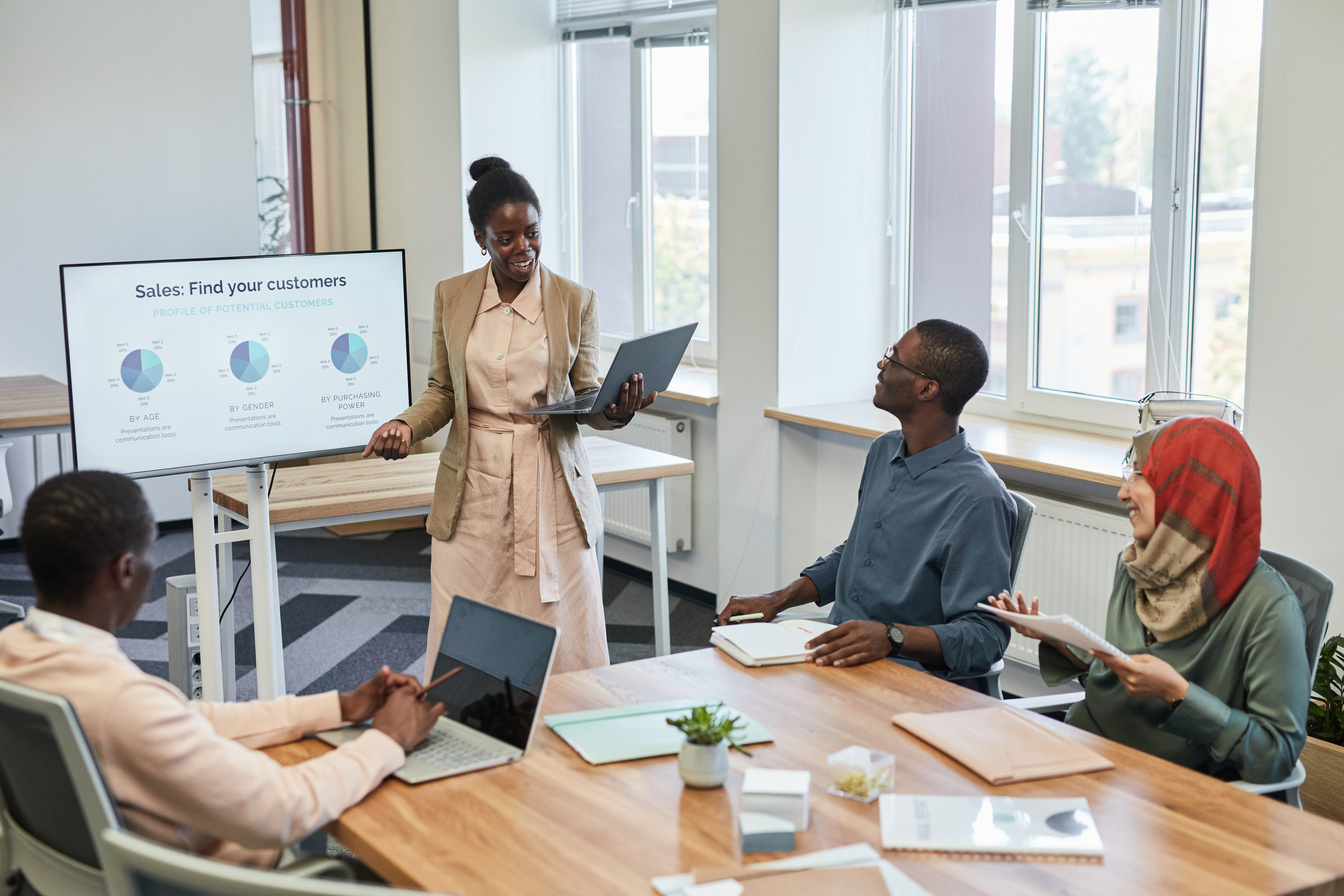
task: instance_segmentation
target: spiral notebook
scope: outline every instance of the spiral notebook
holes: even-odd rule
[[[1128,656],[1122,651],[1068,614],[1046,615],[1029,615],[999,609],[981,602],[976,608],[991,612],[1005,621],[1032,629],[1086,651],[1095,650],[1126,660]]]
[[[1100,857],[1103,853],[1102,841],[1085,798],[1034,798],[974,796],[948,796],[887,793],[878,798],[883,849],[1013,855]]]

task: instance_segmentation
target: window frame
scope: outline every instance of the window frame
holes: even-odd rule
[[[583,36],[573,40],[561,36],[562,182],[564,204],[562,250],[567,271],[582,283],[582,234],[579,210],[576,46],[585,37],[601,39],[603,29],[613,37],[626,36],[630,42],[631,124],[631,183],[633,191],[626,208],[632,251],[633,338],[649,333],[654,299],[653,281],[652,202],[648,201],[652,187],[651,94],[651,48],[641,42],[687,36],[699,32],[707,33],[709,65],[708,81],[709,317],[707,332],[697,332],[689,350],[689,361],[708,368],[716,365],[718,337],[717,330],[717,60],[714,12],[698,9],[693,12],[622,21],[583,23]],[[628,337],[602,331],[601,348],[612,351]]]
[[[1164,0],[1159,9],[1154,135],[1145,375],[1149,389],[1186,390],[1192,380],[1194,291],[1196,269],[1200,146],[1202,121],[1204,22],[1208,0]],[[1138,402],[1044,388],[1036,385],[1040,315],[1043,165],[1045,134],[1045,95],[1049,15],[1070,15],[1067,10],[1045,13],[1029,11],[1025,0],[994,0],[1014,3],[1009,179],[1007,358],[1005,395],[980,393],[967,406],[967,412],[1057,425],[1063,420],[1093,428],[1131,432]],[[893,135],[892,249],[894,258],[891,297],[892,318],[902,332],[911,321],[910,252],[913,102],[914,35],[920,8],[892,8]],[[1020,222],[1010,216],[1021,211]]]

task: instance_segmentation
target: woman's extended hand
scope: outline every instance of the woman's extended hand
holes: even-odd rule
[[[990,596],[986,599],[988,604],[998,609],[1025,615],[1040,615],[1039,608],[1039,598],[1034,597],[1028,605],[1021,591],[1015,592],[1015,600],[1009,597],[1008,592],[1005,591],[996,596]],[[1052,640],[1039,632],[1008,620],[1004,620],[1015,631],[1028,638],[1050,642]]]
[[[613,422],[628,423],[636,412],[650,405],[657,396],[656,392],[650,393],[646,398],[643,394],[642,374],[633,374],[627,382],[622,384],[620,394],[616,402],[609,404],[604,411],[606,417]]]
[[[1170,706],[1185,698],[1190,683],[1177,670],[1164,660],[1150,654],[1134,654],[1125,659],[1093,650],[1092,656],[1103,663],[1114,672],[1130,696],[1138,698],[1150,697],[1163,700]]]
[[[412,441],[412,433],[409,425],[399,420],[393,420],[379,426],[370,439],[362,457],[367,458],[375,453],[387,460],[396,460],[404,458],[409,454]]]
[[[1041,641],[1052,647],[1080,671],[1084,671],[1088,665],[1063,642],[1037,631],[1013,622],[1007,622],[1012,629],[1025,637]],[[987,602],[998,609],[1025,615],[1040,615],[1038,598],[1033,597],[1029,605],[1020,591],[1015,593],[1015,602],[1006,591],[996,596],[987,597]]]

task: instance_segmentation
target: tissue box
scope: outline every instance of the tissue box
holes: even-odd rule
[[[769,814],[745,811],[738,814],[742,853],[771,852],[786,852],[793,851],[795,847],[795,828],[789,821]]]
[[[775,816],[791,823],[796,831],[808,829],[810,772],[804,771],[751,768],[746,771],[742,786],[741,811]]]

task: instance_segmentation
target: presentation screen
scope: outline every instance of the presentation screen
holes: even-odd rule
[[[377,425],[402,412],[409,404],[408,334],[402,250],[60,266],[76,467],[147,476],[345,452],[364,446]]]

